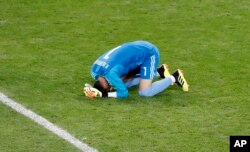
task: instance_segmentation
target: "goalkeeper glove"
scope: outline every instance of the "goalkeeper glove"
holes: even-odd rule
[[[101,92],[97,89],[93,87],[89,84],[86,83],[84,87],[83,86],[83,91],[87,97],[91,98],[102,97],[102,92]]]

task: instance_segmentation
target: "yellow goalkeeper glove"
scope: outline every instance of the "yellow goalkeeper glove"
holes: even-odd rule
[[[83,93],[84,91],[85,96],[91,98],[102,97],[102,92],[101,92],[97,89],[91,86],[90,84],[86,83],[83,88]]]

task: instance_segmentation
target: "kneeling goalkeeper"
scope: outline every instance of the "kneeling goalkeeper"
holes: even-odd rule
[[[128,98],[128,88],[134,86],[139,85],[139,90],[138,92],[140,96],[150,97],[155,95],[159,93],[168,88],[171,84],[175,83],[179,85],[184,91],[188,91],[188,85],[181,71],[182,70],[177,69],[172,75],[170,75],[166,65],[164,64],[157,69],[158,65],[160,61],[160,55],[157,47],[149,42],[145,41],[136,41],[123,44],[107,52],[98,58],[93,64],[91,70],[91,75],[96,82],[93,86],[85,83],[84,92],[87,97],[103,97],[124,98]],[[154,82],[152,80],[157,77],[161,77],[162,79]]]

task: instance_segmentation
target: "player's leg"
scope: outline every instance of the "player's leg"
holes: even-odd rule
[[[129,72],[126,76],[122,77],[122,79],[125,84],[127,88],[132,88],[130,87],[137,86],[139,84],[140,78],[140,68],[138,68],[134,70]],[[155,78],[160,78],[158,77],[162,78],[162,79],[167,77],[170,76],[169,69],[168,71],[168,66],[165,64],[163,64],[157,68],[157,75],[156,73]]]
[[[142,96],[153,96],[161,92],[167,88],[173,83],[174,79],[173,77],[168,77],[164,79],[154,82],[153,83],[153,78],[156,76],[157,72],[157,67],[159,63],[159,54],[157,50],[157,48],[154,53],[141,67],[140,76],[141,78],[139,84],[139,95]]]
[[[123,81],[124,82],[126,87],[129,88],[134,87],[132,86],[137,86],[139,84],[140,78],[141,77],[134,77],[130,79],[125,79],[127,80]]]
[[[189,87],[187,81],[185,79],[183,74],[181,70],[177,69],[174,73],[166,78],[160,80],[152,83],[152,80],[142,79],[140,81],[139,90],[139,94],[142,96],[153,96],[163,91],[168,88],[168,87],[174,83],[175,83],[181,87],[182,87],[183,91],[187,92],[189,89]]]
[[[166,89],[170,86],[171,86],[173,82],[174,82],[173,77],[170,76],[164,79],[162,79],[158,81],[156,81],[152,83],[152,80],[142,79],[140,80],[139,89],[139,95],[142,96],[150,97],[155,95],[158,94]]]
[[[140,76],[140,68],[137,68],[129,72],[126,76],[122,77],[122,79],[127,88],[134,87],[132,86],[137,86],[139,84]]]

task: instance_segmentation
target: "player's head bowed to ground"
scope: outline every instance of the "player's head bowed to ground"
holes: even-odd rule
[[[128,97],[128,88],[139,85],[139,90],[138,92],[140,96],[150,97],[155,95],[165,90],[174,83],[182,87],[183,91],[188,91],[188,86],[187,82],[184,77],[182,71],[178,69],[172,74],[170,74],[167,65],[163,64],[159,67],[158,67],[160,60],[160,55],[157,47],[154,45],[146,41],[136,41],[125,43],[112,49],[101,56],[93,63],[91,70],[91,75],[96,81],[93,86],[85,83],[83,90],[86,96],[91,98],[100,97],[105,97],[124,98]],[[160,80],[153,82],[153,78],[161,78]]]

